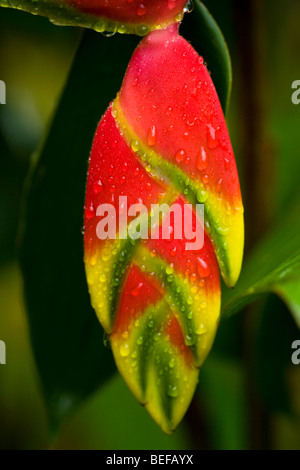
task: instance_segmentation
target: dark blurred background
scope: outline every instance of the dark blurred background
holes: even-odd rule
[[[0,365],[0,449],[46,448],[65,449],[248,449],[259,448],[282,449],[300,449],[300,367],[292,367],[290,345],[300,334],[284,304],[273,295],[265,296],[239,315],[222,322],[215,346],[200,374],[200,381],[196,397],[186,418],[173,437],[165,436],[133,398],[120,377],[116,375],[98,392],[85,402],[70,419],[66,421],[55,438],[49,439],[45,409],[30,343],[22,290],[22,277],[18,266],[16,243],[22,203],[23,186],[30,164],[47,129],[64,85],[80,35],[76,28],[54,26],[46,19],[7,9],[0,9],[0,79],[7,84],[7,104],[0,107],[0,340],[5,341],[7,349],[7,366]],[[291,104],[292,82],[300,78],[300,37],[299,30],[300,4],[298,0],[206,0],[206,4],[218,22],[228,43],[233,63],[233,93],[228,116],[228,123],[239,169],[246,210],[246,247],[248,252],[299,194],[300,155],[299,146],[299,106]]]

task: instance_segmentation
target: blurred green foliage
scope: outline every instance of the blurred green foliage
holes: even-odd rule
[[[7,344],[7,366],[0,366],[0,449],[41,448],[78,449],[187,449],[195,448],[236,449],[255,448],[300,449],[300,368],[291,364],[291,344],[300,334],[285,304],[274,295],[266,295],[241,314],[222,321],[213,351],[202,370],[197,395],[190,411],[174,436],[165,436],[133,398],[118,375],[113,376],[100,390],[95,393],[65,422],[57,435],[49,440],[46,408],[30,344],[28,323],[24,305],[22,279],[16,261],[16,246],[24,183],[31,161],[51,120],[71,65],[80,34],[77,29],[56,27],[44,19],[19,12],[0,9],[0,79],[7,83],[7,105],[0,107],[0,337]],[[260,15],[261,49],[257,51],[257,75],[262,91],[264,152],[259,153],[262,170],[269,176],[260,185],[270,212],[270,233],[292,206],[299,207],[298,175],[300,170],[298,137],[300,108],[291,103],[291,83],[300,78],[298,21],[300,6],[296,0],[263,0]],[[240,115],[249,78],[242,73],[241,60],[244,43],[237,22],[238,1],[232,0],[220,2],[208,0],[206,4],[217,20],[228,42],[233,64],[233,96],[229,112],[229,124],[245,194],[251,184],[245,166],[242,136],[248,124]],[[298,292],[298,276],[291,287],[293,295]],[[282,227],[283,244],[290,233]],[[297,227],[300,214],[296,211],[293,216]],[[252,440],[256,431],[259,441]],[[252,209],[246,205],[246,214]]]

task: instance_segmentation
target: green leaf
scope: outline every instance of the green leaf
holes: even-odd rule
[[[256,247],[245,263],[240,279],[235,289],[230,291],[224,289],[223,296],[223,316],[230,316],[237,312],[262,294],[272,292],[280,296],[287,304],[291,309],[295,316],[296,321],[300,328],[300,298],[299,294],[300,276],[300,245],[299,241],[300,223],[299,215],[300,205],[299,199],[294,207],[287,216],[283,217],[279,222],[277,228]]]
[[[108,105],[119,89],[128,61],[138,41],[133,37],[115,37],[108,40],[92,31],[84,33],[75,57],[73,66],[45,144],[31,172],[22,231],[21,260],[32,344],[39,373],[54,427],[77,404],[107,379],[115,370],[111,353],[103,345],[103,332],[91,306],[84,273],[82,231],[86,177],[90,149],[97,124]]]
[[[217,91],[225,115],[229,104],[232,86],[232,69],[230,56],[227,44],[221,31],[218,25],[208,10],[200,0],[194,0],[194,8],[193,12],[185,17],[181,27],[181,32],[184,37],[191,42],[193,46],[204,59],[211,73],[211,76]]]

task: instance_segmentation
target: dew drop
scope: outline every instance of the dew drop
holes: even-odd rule
[[[94,183],[93,188],[95,194],[98,194],[103,191],[103,185],[101,180],[99,180]]]
[[[131,295],[134,297],[137,297],[138,296],[140,291],[143,286],[143,283],[139,283],[138,286],[131,291]]]
[[[225,158],[224,161],[224,166],[226,171],[228,171],[230,168],[230,160],[227,158]]]
[[[204,147],[201,147],[201,149],[198,155],[197,160],[197,169],[200,171],[204,170],[208,167],[208,163],[206,151],[205,151]]]
[[[179,394],[178,387],[175,385],[170,385],[168,386],[167,395],[172,398],[177,398]]]
[[[191,13],[193,11],[194,7],[193,2],[192,0],[188,0],[188,1],[184,9],[184,12],[187,13]]]
[[[126,25],[122,24],[120,24],[119,26],[118,24],[117,31],[118,33],[122,34],[126,33],[127,29]]]
[[[208,124],[207,127],[207,139],[208,147],[211,149],[215,149],[217,146],[218,148],[218,141],[216,138],[216,129],[210,124]]]
[[[90,219],[94,217],[95,213],[94,207],[92,203],[91,203],[89,207],[86,209],[85,213],[86,219]]]
[[[128,344],[129,343],[123,343],[120,347],[120,353],[121,357],[125,357],[124,358],[129,356],[130,352],[130,348]]]
[[[207,333],[207,329],[204,324],[200,324],[196,327],[195,332],[198,335],[202,335]]]
[[[201,278],[205,278],[209,276],[211,273],[211,271],[209,265],[201,258],[197,258],[197,267],[198,273]]]
[[[194,335],[186,335],[185,338],[185,344],[188,346],[193,346],[195,343],[195,339]]]
[[[197,192],[197,199],[199,203],[204,203],[208,198],[208,193],[204,190],[202,189]]]
[[[131,143],[131,147],[134,152],[138,152],[140,149],[140,144],[137,140],[133,140]]]
[[[177,247],[174,247],[171,251],[170,249],[170,253],[169,253],[171,257],[175,257],[177,252]]]
[[[169,366],[170,368],[174,368],[175,366],[175,359],[173,358],[171,358],[169,362]]]
[[[185,160],[186,156],[186,153],[184,149],[179,149],[181,150],[178,150],[175,156],[175,161],[176,159],[177,163],[181,163]]]
[[[143,4],[139,4],[137,8],[137,12],[136,10],[137,15],[141,17],[142,16],[146,15],[147,11],[147,7]]]
[[[166,274],[169,276],[173,274],[174,272],[174,270],[173,265],[172,267],[171,265],[167,267],[166,270]]]
[[[147,143],[150,148],[156,144],[157,134],[156,126],[154,125],[148,129],[147,138]]]
[[[136,33],[141,36],[144,36],[149,33],[149,27],[145,25],[138,25],[135,29]]]

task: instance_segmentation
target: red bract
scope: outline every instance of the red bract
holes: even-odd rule
[[[220,312],[220,285],[218,261],[225,280],[232,286],[236,281],[240,270],[243,247],[243,212],[236,166],[224,118],[217,95],[203,60],[179,34],[177,28],[173,26],[167,30],[152,33],[140,43],[129,65],[121,91],[100,122],[92,148],[86,196],[85,219],[85,265],[92,303],[109,338],[118,368],[133,393],[166,432],[173,431],[182,418],[192,398],[198,379],[198,371],[210,350],[216,333]],[[168,218],[168,208],[155,224],[151,217],[165,205],[181,209],[182,219]],[[200,237],[204,226],[203,244],[188,249],[189,239],[185,231],[187,219],[194,234]],[[134,204],[143,204],[143,211],[131,215],[128,210]],[[107,239],[99,240],[99,228],[106,226]],[[205,209],[204,217],[195,210],[198,203],[204,203]],[[133,240],[130,235],[133,223],[140,235]],[[118,236],[111,237],[114,227]]]

